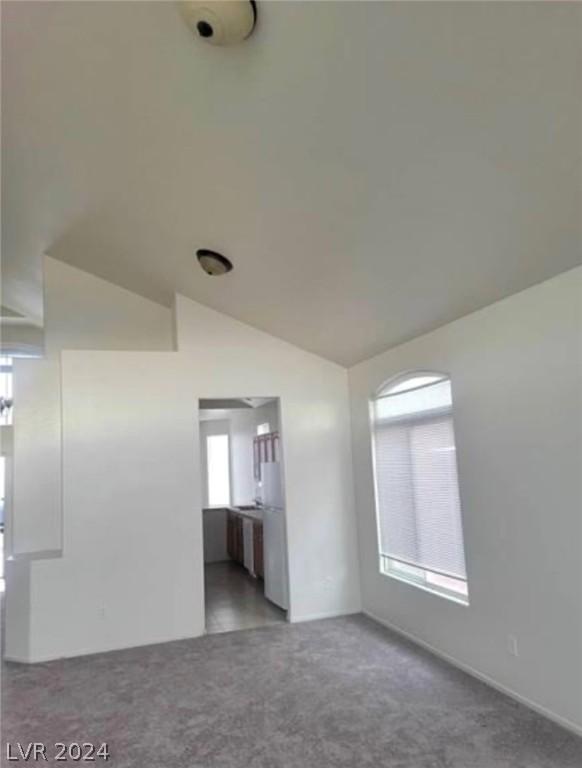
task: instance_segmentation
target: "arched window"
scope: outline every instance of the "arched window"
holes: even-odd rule
[[[431,372],[418,372],[393,379],[378,392],[371,402],[371,418],[380,564],[380,571],[468,603],[468,591],[457,470],[456,449],[453,423],[451,382],[447,375]]]

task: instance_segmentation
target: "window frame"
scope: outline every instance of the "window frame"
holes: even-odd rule
[[[459,591],[429,582],[426,575],[445,576],[436,571],[399,560],[381,551],[382,534],[380,508],[378,494],[378,481],[375,436],[374,432],[376,420],[375,403],[382,398],[400,395],[432,386],[443,381],[449,381],[452,390],[452,382],[450,374],[440,371],[423,369],[404,372],[385,380],[369,398],[369,422],[374,495],[374,507],[379,569],[379,574],[446,599],[465,607],[470,606],[469,580],[468,573],[465,579],[446,576],[465,585],[465,590]],[[433,377],[432,381],[395,392],[391,392],[407,379]],[[463,519],[463,505],[461,500],[460,510],[463,551],[466,560],[466,552]],[[454,429],[454,421],[453,404],[451,404],[451,416],[456,449],[456,433]],[[414,421],[414,415],[405,415],[402,421],[409,422]],[[457,462],[457,481],[460,498],[460,486],[458,474],[458,459]]]

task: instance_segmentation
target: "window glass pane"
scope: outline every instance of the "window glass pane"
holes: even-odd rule
[[[270,432],[270,426],[268,422],[266,422],[257,426],[257,435],[262,435],[271,433]]]
[[[208,502],[209,506],[230,505],[230,484],[229,461],[229,439],[227,434],[222,435],[212,435],[207,437],[207,460],[208,482]]]
[[[452,410],[451,382],[435,374],[436,382],[415,390],[406,389],[404,381],[400,385],[402,390],[393,395],[380,397],[372,403],[372,432],[379,542],[383,573],[388,560],[388,571],[437,588],[466,595],[466,572]],[[416,376],[408,381],[417,381],[422,377]]]
[[[441,375],[420,375],[418,376],[409,377],[389,387],[382,391],[382,394],[396,394],[433,383],[443,378]]]
[[[2,398],[3,404],[0,415],[0,424],[5,425],[12,424],[12,413],[13,409],[5,404],[5,401],[11,401],[13,396],[12,389],[13,378],[12,365],[12,358],[0,357],[0,398]]]
[[[426,571],[426,580],[428,584],[439,588],[439,587],[466,597],[468,596],[468,591],[467,582],[463,580],[455,579],[430,572],[431,571]]]
[[[375,401],[374,407],[376,419],[382,420],[450,408],[452,404],[451,386],[449,380],[444,380],[433,385],[395,395],[382,396]]]
[[[409,565],[381,555],[380,560],[380,569],[382,573],[395,576],[417,586],[424,586],[432,591],[455,597],[468,604],[468,588],[466,580],[456,579],[440,575],[428,570]]]
[[[412,425],[409,431],[410,460],[414,491],[414,502],[417,531],[417,562],[422,566],[462,578],[466,578],[461,525],[461,515],[452,418],[446,417]]]

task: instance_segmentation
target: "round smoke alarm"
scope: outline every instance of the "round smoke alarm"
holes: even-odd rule
[[[187,0],[180,3],[181,13],[186,23],[195,36],[215,46],[224,46],[238,43],[249,37],[255,26],[257,13],[255,0],[213,0],[201,1]]]

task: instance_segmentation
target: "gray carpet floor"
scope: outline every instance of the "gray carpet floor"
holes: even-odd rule
[[[279,625],[33,666],[5,665],[3,683],[3,739],[11,741],[108,741],[112,756],[107,765],[117,768],[404,768],[581,768],[582,741],[518,704],[415,647],[361,615],[294,625]]]

